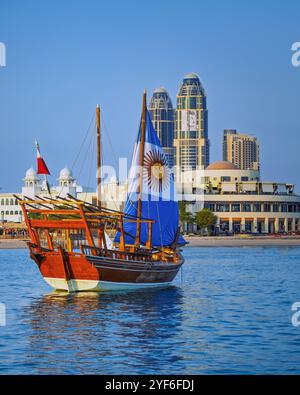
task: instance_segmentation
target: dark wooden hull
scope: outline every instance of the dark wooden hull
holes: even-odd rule
[[[29,246],[31,257],[37,264],[42,275],[47,282],[54,288],[59,290],[74,291],[99,291],[115,289],[126,289],[136,287],[140,287],[159,286],[168,284],[173,281],[184,261],[182,257],[176,263],[166,262],[146,262],[125,261],[121,259],[114,259],[102,256],[86,255],[81,253],[67,252],[62,250],[52,251],[39,248],[33,245]]]

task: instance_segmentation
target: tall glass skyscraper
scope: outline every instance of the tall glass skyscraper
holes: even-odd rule
[[[173,145],[174,135],[174,111],[172,103],[167,91],[163,87],[155,89],[149,105],[149,112],[150,112],[153,124],[156,130],[165,154],[167,158],[170,167],[174,166],[174,149]]]
[[[192,73],[185,76],[177,94],[177,106],[175,120],[175,137],[174,141],[175,153],[174,164],[182,170],[201,168],[206,168],[209,164],[209,151],[208,128],[208,115],[205,91],[201,83],[197,74]]]

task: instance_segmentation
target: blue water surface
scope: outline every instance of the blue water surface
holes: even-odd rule
[[[292,304],[300,299],[300,247],[184,248],[186,263],[172,286],[162,289],[121,293],[90,293],[72,294],[52,292],[40,275],[36,266],[30,259],[26,250],[0,250],[0,302],[6,305],[6,326],[0,326],[0,374],[205,374],[238,374],[247,373],[274,374],[300,374],[300,328],[292,325]]]

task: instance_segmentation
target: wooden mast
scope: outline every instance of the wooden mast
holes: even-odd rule
[[[98,104],[96,107],[96,118],[97,138],[97,205],[101,210],[101,145],[100,126],[100,108]]]
[[[142,200],[143,171],[144,160],[145,142],[146,120],[146,90],[145,90],[143,95],[142,114],[141,125],[140,146],[139,169],[139,180],[138,195],[137,218],[137,225],[135,243],[135,247],[140,247],[141,225]]]
[[[100,108],[98,104],[97,103],[96,110],[96,123],[97,151],[97,205],[99,209],[100,211],[101,209],[101,144],[100,123]],[[101,224],[100,225],[98,229],[98,247],[100,248],[102,247],[103,231]]]

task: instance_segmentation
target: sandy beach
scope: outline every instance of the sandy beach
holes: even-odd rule
[[[271,237],[266,236],[238,237],[240,236],[213,237],[187,236],[185,236],[185,240],[189,242],[188,247],[232,247],[255,246],[300,246],[300,236],[295,236]]]
[[[0,249],[22,249],[27,248],[26,243],[24,240],[16,239],[0,239]]]
[[[255,246],[300,246],[300,237],[298,236],[268,237],[269,236],[243,237],[234,237],[230,236],[226,237],[211,237],[189,236],[184,236],[186,241],[189,243],[186,247],[232,247]],[[0,239],[0,249],[23,249],[27,248],[25,240],[7,239]]]

